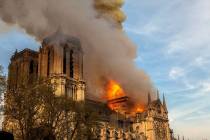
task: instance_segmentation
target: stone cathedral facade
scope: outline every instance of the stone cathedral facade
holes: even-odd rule
[[[72,37],[67,36],[59,33],[55,33],[55,34],[44,39],[40,48],[38,52],[29,49],[25,49],[19,52],[16,51],[14,55],[11,58],[11,62],[9,66],[8,83],[9,87],[17,87],[19,83],[23,83],[25,81],[31,82],[39,77],[49,78],[53,81],[51,82],[56,85],[56,96],[67,94],[70,98],[71,97],[76,101],[83,101],[85,98],[85,83],[83,79],[83,53],[79,39]]]
[[[165,98],[163,95],[163,102],[159,99],[159,95],[158,95],[156,100],[152,101],[149,93],[148,98],[148,104],[145,111],[138,113],[137,111],[135,120],[133,124],[133,127],[137,133],[139,133],[143,135],[149,140],[173,140],[173,133],[169,126],[168,113]]]
[[[29,83],[35,81],[39,77],[43,77],[50,78],[52,83],[56,85],[56,90],[55,94],[59,96],[64,94],[71,98],[75,101],[83,101],[91,103],[94,107],[98,107],[99,102],[93,101],[86,99],[86,89],[85,82],[83,78],[83,53],[81,44],[79,39],[74,37],[65,35],[58,32],[44,39],[41,46],[38,51],[34,51],[29,49],[25,49],[19,52],[16,51],[11,58],[11,62],[9,66],[8,83],[8,88],[14,88],[25,81]],[[144,111],[138,112],[133,116],[121,117],[114,119],[117,124],[113,125],[110,124],[110,119],[112,115],[119,116],[115,112],[107,116],[102,123],[100,130],[95,132],[96,138],[94,139],[109,140],[114,140],[118,139],[123,140],[125,139],[130,140],[173,140],[172,132],[169,126],[168,113],[165,98],[161,101],[158,94],[157,99],[152,101],[149,93],[148,98],[148,103]]]
[[[53,83],[57,84],[57,89],[56,93],[58,96],[63,94],[67,94],[70,97],[77,101],[83,101],[85,98],[85,83],[83,79],[83,53],[79,39],[78,39],[74,37],[68,37],[62,34],[57,33],[52,36],[45,38],[39,51],[38,68],[38,76],[41,77],[47,77],[51,78]]]

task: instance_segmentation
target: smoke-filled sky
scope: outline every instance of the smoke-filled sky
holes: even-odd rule
[[[59,0],[59,4],[57,0],[22,0],[18,1],[14,0],[9,0],[5,1],[0,1],[0,18],[8,24],[15,24],[19,27],[25,30],[27,34],[35,37],[40,44],[46,36],[53,34],[58,30],[65,34],[78,37],[80,39],[84,53],[84,79],[87,83],[88,97],[101,100],[104,96],[104,89],[109,80],[114,80],[121,84],[126,93],[130,96],[131,101],[141,104],[145,104],[147,100],[146,99],[148,92],[152,92],[154,89],[149,76],[135,65],[134,59],[136,56],[136,47],[119,27],[118,29],[115,21],[110,19],[101,17],[98,11],[95,10],[94,4],[95,0]],[[58,38],[62,40],[67,37],[57,33]],[[56,53],[63,49],[62,46],[59,46]],[[17,45],[16,48],[20,49]]]
[[[150,75],[156,86],[160,88],[160,91],[165,92],[168,101],[171,125],[174,129],[176,134],[178,133],[187,137],[193,140],[201,140],[205,138],[210,139],[210,60],[210,10],[210,0],[175,0],[171,1],[165,0],[127,0],[124,9],[128,17],[124,27],[129,36],[132,38],[139,47],[138,59],[136,59],[136,63]]]
[[[138,46],[138,56],[136,60],[136,65],[142,68],[150,75],[152,80],[161,92],[165,92],[169,108],[170,123],[176,134],[184,135],[193,140],[202,140],[202,138],[206,138],[210,139],[210,78],[210,58],[209,54],[210,50],[210,41],[209,37],[210,33],[210,2],[207,0],[175,0],[171,1],[163,0],[127,0],[123,8],[128,18],[124,25],[124,29],[128,35]],[[10,26],[1,21],[0,22],[0,63],[7,67],[10,57],[16,48],[22,49],[26,47],[36,49],[39,44],[35,40],[33,37],[29,36],[21,29],[16,26]]]

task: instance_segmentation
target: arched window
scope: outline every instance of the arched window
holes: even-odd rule
[[[73,64],[74,66],[73,57],[73,50],[71,50],[70,53],[70,77],[73,78],[74,76],[74,67]]]
[[[64,47],[63,50],[63,73],[66,74],[66,47]]]

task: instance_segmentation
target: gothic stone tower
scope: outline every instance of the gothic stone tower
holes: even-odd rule
[[[19,52],[15,51],[14,55],[11,57],[9,66],[8,71],[9,71],[8,76],[8,90],[15,90],[21,84],[27,84],[35,81],[37,77],[38,71],[38,52],[29,49],[25,49]]]
[[[25,82],[30,84],[32,82],[36,80],[40,77],[47,78],[51,79],[52,83],[55,84],[56,90],[55,94],[58,96],[62,95],[66,95],[76,101],[84,101],[85,97],[85,83],[83,79],[83,53],[81,45],[79,39],[74,37],[65,35],[57,31],[56,33],[44,39],[41,47],[40,48],[39,52],[34,51],[29,49],[25,49],[19,52],[16,51],[11,58],[11,62],[9,66],[8,83],[8,89],[16,89],[20,83],[21,84]]]
[[[9,91],[14,91],[23,85],[27,85],[37,81],[41,77],[46,78],[51,80],[52,84],[55,84],[56,89],[55,94],[58,96],[62,95],[66,95],[71,98],[75,101],[85,101],[85,83],[83,79],[83,53],[79,39],[56,32],[55,34],[44,39],[39,51],[29,50],[31,49],[25,49],[19,52],[16,50],[10,60],[11,61],[8,70],[9,71],[8,76],[8,92],[4,95],[6,95],[5,105],[7,106],[12,98]],[[16,121],[8,117],[10,116],[5,116],[3,124],[3,129],[13,133],[15,137],[19,134],[19,129]]]
[[[12,92],[12,94],[10,94],[10,91],[15,91],[22,86],[30,84],[36,81],[38,77],[38,52],[29,49],[25,49],[19,52],[16,50],[10,60],[11,61],[8,68],[8,84],[7,91],[5,94],[5,110],[6,112],[9,106],[10,109],[10,102],[15,92]],[[18,131],[16,131],[17,125],[17,121],[10,118],[10,116],[5,115],[4,118],[3,124],[3,129],[7,131],[12,132],[16,136]]]
[[[83,53],[79,39],[77,38],[65,35],[59,32],[57,32],[51,36],[48,37],[43,40],[42,47],[40,48],[39,59],[39,66],[38,73],[39,77],[47,77],[51,79],[52,81],[56,86],[56,94],[57,96],[66,94],[68,96],[73,98],[73,100],[78,101],[84,101],[85,97],[85,83],[83,79]]]
[[[148,103],[147,108],[144,112],[136,114],[136,120],[134,124],[134,130],[137,132],[135,133],[143,134],[147,139],[152,140],[171,140],[171,131],[169,126],[168,113],[165,98],[163,95],[163,104],[159,98],[159,94],[159,92],[157,96],[158,97],[156,100],[152,101],[151,100],[150,93],[148,96]]]

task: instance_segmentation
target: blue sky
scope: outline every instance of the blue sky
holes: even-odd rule
[[[210,0],[175,0],[171,1],[167,0],[126,0],[125,4],[123,8],[127,16],[127,20],[124,24],[124,29],[130,38],[135,42],[138,47],[138,56],[135,61],[138,66],[146,71],[150,75],[153,82],[160,91],[165,93],[169,109],[169,114],[171,126],[175,130],[175,135],[179,134],[184,135],[192,140],[202,140],[202,138],[206,138],[210,139],[210,57],[210,25]],[[39,44],[35,41],[33,37],[26,35],[24,31],[15,26],[9,26],[0,21],[0,62],[6,69],[9,62],[10,57],[17,47],[20,50],[27,47],[35,49]]]
[[[165,0],[127,0],[124,7],[124,10],[128,17],[124,25],[124,29],[129,36],[138,46],[138,57],[136,60],[137,65],[145,70],[150,75],[152,80],[156,86],[162,92],[164,92],[168,100],[169,112],[171,125],[174,129],[176,134],[184,135],[188,138],[195,140],[201,140],[202,138],[206,138],[210,139],[210,57],[210,25],[210,0],[175,0],[171,1]]]

